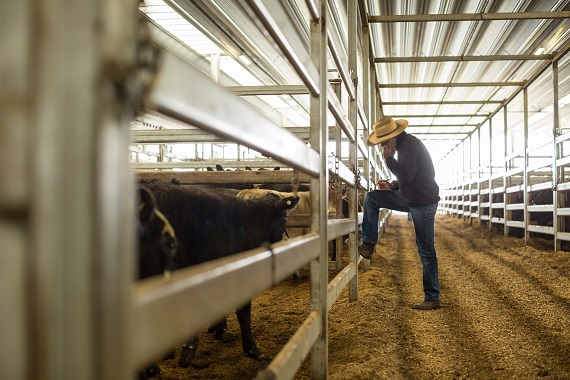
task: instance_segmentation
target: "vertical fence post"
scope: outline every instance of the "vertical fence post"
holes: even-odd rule
[[[310,121],[311,125],[310,138],[311,147],[320,154],[320,174],[318,178],[311,178],[311,230],[319,233],[319,246],[320,254],[319,259],[311,261],[311,310],[319,313],[321,328],[321,333],[312,349],[311,358],[311,375],[313,379],[326,379],[328,375],[328,321],[327,298],[328,272],[327,208],[328,200],[328,169],[326,153],[326,146],[328,138],[327,117],[327,90],[328,86],[327,59],[327,0],[320,0],[319,20],[311,20],[310,40],[311,44],[311,57],[319,74],[319,86],[320,92],[319,96],[311,95],[310,106]]]
[[[524,207],[523,211],[524,231],[525,238],[524,239],[526,245],[528,241],[529,235],[528,227],[529,223],[528,208],[529,194],[528,196],[529,176],[528,167],[529,163],[528,140],[528,88],[526,85],[523,89],[523,132],[524,140],[523,153],[524,157],[523,178],[523,203]]]
[[[492,192],[493,188],[492,184],[493,172],[493,166],[492,157],[493,159],[492,150],[492,131],[493,133],[492,124],[492,118],[488,119],[489,125],[489,170],[488,187],[489,193],[488,197],[489,201],[489,223],[488,227],[489,231],[492,231],[492,212],[493,194]]]
[[[552,173],[553,208],[553,224],[554,246],[555,252],[560,250],[560,241],[558,238],[558,232],[560,228],[560,224],[558,221],[558,208],[560,204],[558,189],[559,178],[558,173],[559,169],[558,168],[559,148],[557,142],[557,137],[560,133],[559,124],[559,85],[558,76],[559,72],[558,67],[558,61],[553,61],[552,65],[553,83],[553,128],[552,132],[553,146]]]
[[[507,105],[505,104],[503,108],[503,133],[504,137],[503,144],[503,199],[504,205],[503,209],[504,221],[504,236],[508,236],[509,228],[507,224],[510,219],[510,214],[512,212],[507,210],[507,207],[509,196],[506,190],[509,183],[506,173],[508,168],[507,154],[508,150],[507,141],[507,134],[508,130],[507,125]]]
[[[357,53],[358,42],[357,33],[358,23],[357,16],[359,15],[357,0],[348,0],[347,10],[348,16],[348,66],[352,76],[352,80],[355,90],[355,95],[354,99],[349,99],[349,114],[348,116],[356,137],[355,142],[349,149],[349,167],[354,170],[355,178],[355,187],[349,189],[349,215],[355,219],[354,223],[355,231],[349,234],[349,260],[358,263],[357,241],[358,231],[358,188],[359,184],[358,167],[358,130],[357,126],[358,122],[358,82]],[[358,298],[358,271],[356,271],[354,276],[349,283],[349,301],[356,301]]]
[[[30,114],[34,103],[33,98],[34,91],[30,74],[34,72],[32,41],[36,38],[32,32],[34,6],[33,2],[28,0],[0,2],[0,32],[3,40],[0,44],[0,121],[0,176],[3,180],[0,187],[0,276],[2,283],[0,290],[0,335],[2,339],[0,346],[0,379],[29,379],[32,367],[28,358],[31,349],[29,308],[29,281],[27,270],[31,257],[30,251],[32,232],[30,231],[29,214],[31,192],[30,173],[29,141],[32,128]]]

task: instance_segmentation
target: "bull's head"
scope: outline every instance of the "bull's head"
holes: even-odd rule
[[[173,262],[176,251],[177,241],[174,230],[169,222],[166,218],[156,207],[156,202],[152,193],[142,185],[139,191],[139,242],[138,278],[140,279],[160,274],[172,270],[174,264]]]
[[[273,214],[270,218],[268,225],[268,235],[267,237],[270,243],[276,242],[282,239],[286,229],[288,212],[295,207],[299,201],[299,196],[291,196],[282,198],[276,194],[270,193],[264,197],[266,197],[272,200],[273,206],[272,208]]]

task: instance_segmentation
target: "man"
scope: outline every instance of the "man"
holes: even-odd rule
[[[439,199],[439,188],[435,181],[435,172],[432,160],[429,153],[424,145],[420,140],[404,131],[409,123],[405,120],[395,120],[390,117],[382,117],[373,126],[374,132],[370,134],[368,141],[369,145],[381,144],[383,156],[390,171],[396,176],[397,180],[390,182],[381,179],[377,184],[378,190],[371,191],[366,196],[364,204],[364,217],[362,227],[362,236],[358,248],[360,255],[367,259],[372,258],[378,238],[378,224],[379,208],[385,208],[410,213],[414,224],[418,251],[423,267],[423,277],[424,299],[421,303],[412,305],[413,309],[426,310],[437,309],[441,307],[440,300],[440,286],[438,276],[438,266],[434,241],[434,222]],[[393,156],[398,152],[397,159]]]

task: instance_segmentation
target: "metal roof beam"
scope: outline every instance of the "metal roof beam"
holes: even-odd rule
[[[411,134],[416,135],[459,135],[467,135],[470,133],[466,132],[414,132]]]
[[[248,3],[268,32],[299,75],[313,96],[317,96],[321,93],[318,84],[318,73],[312,61],[309,53],[306,49],[304,43],[291,23],[279,2],[273,2],[258,0],[249,0]]]
[[[487,55],[465,56],[440,56],[406,57],[396,57],[374,58],[374,63],[399,63],[422,62],[443,62],[456,61],[460,62],[471,61],[509,61],[526,60],[524,61],[533,60],[551,60],[554,56],[554,54],[542,54],[538,55],[534,54],[514,55]]]
[[[320,18],[320,14],[318,4],[314,1],[316,0],[305,0],[305,2],[313,20],[317,20]]]
[[[380,83],[379,86],[381,88],[405,88],[428,87],[474,87],[511,86],[519,87],[524,86],[526,82],[483,82],[461,83],[410,83],[394,84]]]
[[[447,118],[452,117],[481,117],[483,118],[489,116],[486,114],[482,115],[472,114],[428,114],[420,115],[412,114],[408,114],[406,115],[391,115],[391,117],[395,118],[399,117],[418,118],[426,118],[445,117]]]
[[[451,135],[457,135],[457,137],[446,136],[442,136],[438,133],[425,133],[427,134],[414,133],[414,136],[421,136],[421,139],[425,141],[426,140],[450,141],[459,141],[465,139],[464,135],[467,133],[459,135],[458,133],[454,133]]]
[[[439,128],[446,127],[475,127],[479,126],[479,123],[475,124],[442,124],[444,125],[436,124],[410,124],[409,127],[412,128],[419,128],[417,127],[424,128],[430,128],[435,127]]]
[[[374,15],[368,16],[368,23],[375,23],[408,22],[423,22],[446,21],[481,21],[504,20],[520,20],[543,19],[557,19],[570,18],[570,11],[562,11],[556,12],[542,11],[540,12],[525,12],[491,13],[474,13],[452,14],[429,14],[407,15]]]
[[[472,104],[499,104],[504,101],[496,100],[472,101],[467,100],[465,101],[405,101],[385,102],[381,103],[386,106],[389,105],[449,105]]]
[[[226,88],[231,91],[235,94],[241,96],[275,95],[296,95],[309,94],[309,91],[305,85],[263,85],[261,86],[227,86]]]
[[[555,62],[560,60],[563,57],[570,52],[570,41],[567,41],[555,54],[552,60],[548,62],[543,62],[530,78],[526,80],[521,88],[517,89],[509,98],[504,100],[504,105],[499,106],[494,112],[490,113],[486,119],[481,122],[479,126],[485,123],[499,112],[504,106],[509,104],[515,97],[519,95],[522,90],[526,87],[530,85],[548,68]]]

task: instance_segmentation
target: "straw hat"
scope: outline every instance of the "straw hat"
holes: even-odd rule
[[[383,142],[389,140],[389,139],[398,135],[408,126],[408,121],[403,119],[395,120],[391,117],[382,117],[374,123],[373,128],[374,132],[370,134],[367,141],[369,145],[375,145]]]

